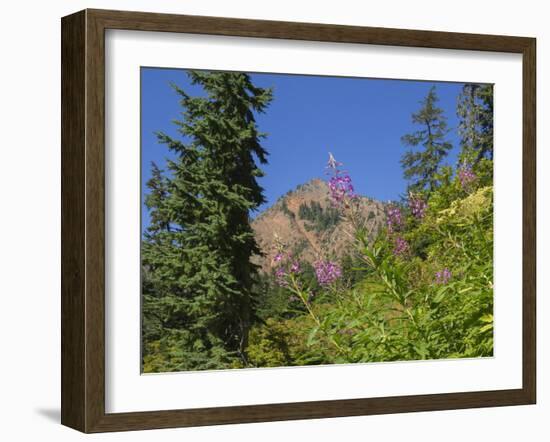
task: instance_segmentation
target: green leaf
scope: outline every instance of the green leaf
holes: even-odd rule
[[[486,324],[486,325],[480,328],[479,331],[481,333],[483,333],[487,331],[492,329],[493,328],[493,324]]]
[[[319,330],[319,326],[315,326],[309,333],[308,335],[307,342],[306,340],[308,346],[311,346],[313,343],[316,335]]]
[[[447,291],[447,287],[444,286],[444,287],[439,288],[436,293],[436,295],[433,300],[434,303],[439,303],[443,300],[445,296]]]

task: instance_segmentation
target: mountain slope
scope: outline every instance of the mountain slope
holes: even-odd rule
[[[259,246],[265,256],[253,258],[265,271],[269,271],[274,251],[274,245],[276,238],[285,245],[285,249],[298,259],[311,263],[321,258],[339,259],[349,253],[351,237],[345,233],[350,231],[349,223],[343,220],[337,210],[332,207],[329,198],[329,190],[326,182],[319,179],[314,179],[299,186],[282,197],[271,207],[266,210],[253,220],[252,225]],[[359,196],[360,213],[367,222],[367,226],[374,234],[384,225],[385,217],[384,204],[375,200],[363,196]]]

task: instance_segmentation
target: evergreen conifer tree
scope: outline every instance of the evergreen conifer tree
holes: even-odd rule
[[[271,90],[254,86],[249,76],[243,73],[188,71],[191,82],[204,88],[205,96],[191,96],[174,84],[183,110],[181,120],[175,121],[181,137],[176,138],[158,132],[158,140],[173,153],[174,159],[168,160],[166,174],[153,165],[146,203],[150,211],[151,223],[145,234],[142,249],[144,304],[144,339],[159,338],[153,342],[144,342],[144,361],[154,370],[162,371],[229,367],[235,364],[245,364],[248,333],[255,316],[255,297],[252,288],[257,269],[250,261],[251,254],[259,253],[249,221],[249,213],[265,202],[262,189],[256,180],[263,174],[257,163],[267,163],[267,153],[260,142],[264,135],[258,129],[254,115],[265,110],[272,98]],[[157,355],[167,355],[169,360],[155,361],[155,350],[162,346]]]
[[[410,148],[402,157],[401,164],[404,170],[404,177],[410,181],[409,191],[421,191],[426,189],[432,192],[437,186],[437,173],[442,161],[452,147],[451,143],[445,140],[448,132],[446,119],[441,108],[437,107],[438,98],[436,93],[435,86],[432,86],[427,95],[421,103],[421,108],[416,112],[412,114],[412,122],[419,125],[423,128],[402,137],[402,143]]]
[[[478,163],[482,158],[493,159],[493,85],[465,84],[458,99],[457,110],[457,114],[460,120],[458,130],[461,140],[461,161],[469,163]]]

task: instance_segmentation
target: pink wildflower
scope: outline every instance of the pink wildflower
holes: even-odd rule
[[[329,261],[317,261],[314,265],[315,270],[317,279],[320,285],[329,285],[341,277],[342,273],[340,266],[336,263]]]

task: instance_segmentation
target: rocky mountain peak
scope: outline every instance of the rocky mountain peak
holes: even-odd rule
[[[333,207],[329,198],[329,189],[326,181],[319,178],[314,178],[290,191],[281,197],[270,207],[256,217],[252,224],[258,244],[264,256],[254,258],[264,271],[269,271],[271,266],[271,259],[274,253],[274,243],[276,238],[284,244],[289,253],[298,259],[311,263],[319,259],[338,259],[350,253],[350,237],[345,232],[350,230],[346,220],[341,215],[340,211]],[[359,196],[360,212],[374,233],[383,226],[385,218],[384,204],[364,196]]]

